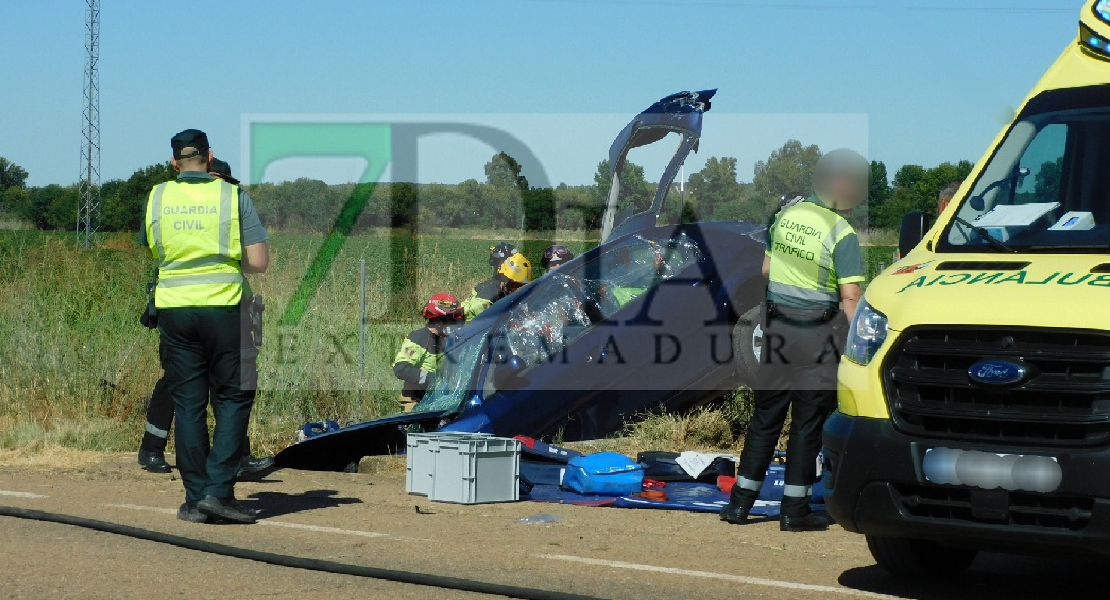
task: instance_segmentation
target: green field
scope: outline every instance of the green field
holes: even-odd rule
[[[32,450],[51,445],[94,450],[127,450],[137,448],[150,391],[161,374],[157,359],[157,334],[138,324],[151,267],[149,251],[136,245],[136,235],[103,235],[92,250],[75,249],[73,234],[27,231],[0,231],[0,447]],[[441,232],[419,236],[384,230],[347,239],[296,323],[280,323],[284,311],[324,242],[324,235],[272,234],[270,273],[252,278],[253,289],[264,296],[267,306],[260,369],[260,392],[249,428],[256,453],[275,452],[292,442],[295,429],[307,421],[330,419],[342,422],[372,418],[393,411],[400,387],[389,366],[402,337],[420,324],[419,304],[433,292],[446,291],[462,297],[489,275],[488,248],[502,235],[515,242],[535,261],[549,242],[543,239],[512,240],[510,232]],[[367,319],[364,369],[359,369],[360,262],[366,260]],[[880,263],[890,263],[891,247],[872,247],[867,254],[872,275]],[[577,252],[596,244],[580,234],[559,238]]]

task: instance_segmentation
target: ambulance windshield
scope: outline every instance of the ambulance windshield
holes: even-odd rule
[[[1010,249],[1020,252],[1110,252],[1110,170],[1105,166],[1110,154],[1110,104],[1059,110],[1062,98],[1055,98],[1055,111],[1027,113],[1012,126],[1005,139],[987,164],[945,232],[938,250],[984,252]]]

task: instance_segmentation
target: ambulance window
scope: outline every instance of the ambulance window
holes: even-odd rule
[[[1110,186],[1110,169],[1105,168],[1110,152],[1110,97],[1097,97],[1107,105],[1074,108],[1031,114],[1014,124],[985,166],[968,195],[962,199],[955,218],[950,221],[938,247],[942,251],[952,250],[973,252],[1010,250],[1051,253],[1105,253],[1110,244],[1110,203],[1106,200]],[[1086,97],[1054,94],[1042,102],[1077,103]]]
[[[1068,126],[1061,124],[1052,124],[1041,129],[1026,149],[1020,161],[1020,166],[1028,169],[1030,173],[1020,179],[1014,196],[1015,204],[1023,204],[1037,202],[1052,202],[1061,200],[1061,175],[1068,134]]]

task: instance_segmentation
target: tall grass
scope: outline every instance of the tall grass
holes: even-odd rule
[[[89,449],[132,449],[138,442],[151,389],[162,373],[157,358],[157,334],[138,325],[138,316],[145,305],[145,286],[151,275],[150,251],[137,245],[135,234],[101,235],[94,249],[76,249],[72,234],[29,231],[1,231],[0,244],[0,446],[13,447],[49,443]],[[489,277],[488,250],[497,236],[476,240],[382,230],[347,239],[297,324],[280,326],[282,313],[323,244],[324,235],[271,234],[271,270],[265,275],[251,277],[252,288],[265,298],[264,343],[259,361],[260,388],[250,428],[253,443],[259,451],[276,451],[289,443],[298,425],[315,420],[364,420],[395,411],[400,387],[390,368],[399,343],[408,332],[421,325],[420,304],[434,292],[447,291],[464,298],[477,283]],[[362,369],[359,360],[360,260],[366,260],[367,323]],[[548,242],[540,240],[515,240],[505,235],[535,257]],[[583,251],[588,241],[570,244]]]

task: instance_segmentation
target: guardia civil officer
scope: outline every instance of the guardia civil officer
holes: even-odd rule
[[[151,473],[171,473],[171,468],[164,456],[169,432],[174,416],[173,401],[162,377],[155,385],[148,404],[146,424],[138,455],[138,464]],[[272,467],[274,461],[273,457],[254,457],[250,452],[249,438],[244,437],[242,445],[237,477],[260,472]],[[209,165],[209,174],[238,186],[239,180],[233,176],[230,165],[225,161],[213,157]],[[256,354],[254,340],[249,328],[243,326],[241,334],[244,354],[250,354],[252,359]],[[249,285],[244,279],[244,289],[243,300],[251,311]],[[243,390],[253,395],[257,386],[245,386]]]
[[[818,531],[828,529],[828,520],[809,511],[824,421],[836,406],[835,382],[846,329],[857,306],[864,274],[856,232],[840,213],[851,210],[867,197],[869,165],[865,158],[850,150],[842,149],[825,154],[817,163],[813,177],[814,195],[784,207],[771,224],[763,270],[769,281],[767,295],[767,318],[753,414],[729,504],[719,512],[722,520],[735,524],[745,522],[761,488],[789,409],[792,417],[786,455],[784,496],[781,503],[780,529],[784,531]]]
[[[212,154],[206,133],[190,128],[171,137],[172,163],[179,173],[176,180],[155,186],[148,197],[144,235],[157,263],[159,276],[154,292],[160,338],[160,353],[166,386],[174,404],[177,465],[185,488],[185,501],[178,510],[178,519],[201,523],[213,518],[245,523],[254,523],[257,515],[241,506],[234,496],[235,476],[254,396],[242,389],[255,378],[253,360],[244,361],[241,356],[241,299],[243,292],[243,273],[263,273],[268,267],[268,237],[245,190],[208,174]],[[207,419],[209,402],[215,419],[215,431],[209,445]]]

